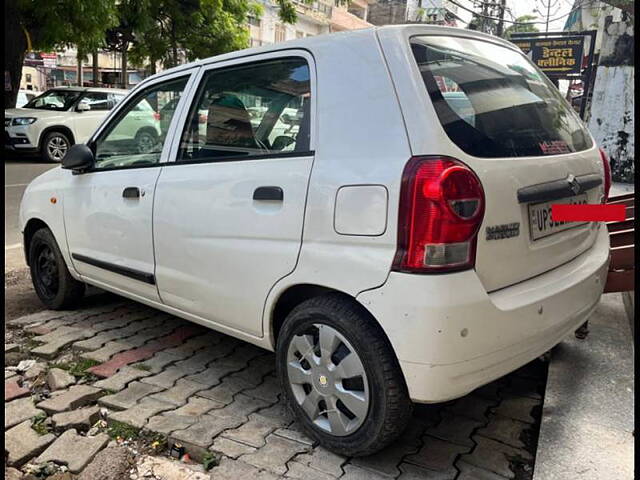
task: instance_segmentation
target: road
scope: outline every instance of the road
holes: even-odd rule
[[[42,173],[58,165],[43,163],[37,158],[22,157],[4,152],[5,172],[5,268],[19,265],[22,259],[21,238],[18,223],[19,204],[25,189],[29,182]]]

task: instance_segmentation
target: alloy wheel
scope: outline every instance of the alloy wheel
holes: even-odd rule
[[[57,135],[50,138],[47,144],[47,152],[50,158],[54,160],[59,162],[63,159],[66,154],[69,147],[67,140],[63,137]]]
[[[295,400],[313,424],[322,430],[336,436],[344,436],[354,433],[362,424],[368,415],[370,399],[368,382],[362,361],[353,347],[339,331],[330,326],[318,323],[308,330],[292,337],[287,353],[287,375]]]

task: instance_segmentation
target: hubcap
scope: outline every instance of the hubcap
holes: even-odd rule
[[[49,246],[44,245],[39,251],[37,255],[35,264],[38,282],[43,293],[48,297],[54,297],[58,291],[58,269],[55,255]]]
[[[313,423],[321,429],[335,436],[346,436],[357,430],[367,417],[369,406],[369,390],[367,378],[362,362],[353,347],[340,332],[330,326],[322,324],[315,324],[309,330],[294,336],[289,345],[287,355],[287,374],[295,400]]]
[[[68,144],[65,138],[60,136],[53,136],[49,141],[47,145],[47,151],[50,157],[51,158],[57,161],[61,161],[66,154],[68,148]]]
[[[138,149],[139,153],[149,153],[153,151],[155,144],[154,138],[150,134],[146,133],[141,133],[138,138]]]

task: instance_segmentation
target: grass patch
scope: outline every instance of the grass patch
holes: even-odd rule
[[[108,426],[107,430],[107,434],[113,439],[117,439],[119,437],[126,440],[131,439],[137,439],[140,435],[140,429],[134,426],[121,422],[114,420],[110,420]]]
[[[91,359],[85,359],[79,358],[78,360],[66,363],[55,364],[55,367],[65,370],[76,377],[92,379],[91,378],[95,377],[97,379],[93,374],[87,371],[90,368],[98,365],[101,363]]]
[[[51,431],[46,423],[47,415],[44,413],[42,413],[32,418],[32,423],[31,428],[35,431],[40,435],[45,435]]]
[[[208,471],[219,464],[220,460],[219,456],[212,452],[206,452],[203,457],[202,464],[205,470]]]

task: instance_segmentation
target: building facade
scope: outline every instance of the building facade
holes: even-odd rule
[[[375,4],[370,5],[368,21],[375,25],[401,24],[412,23],[425,23],[450,26],[458,26],[458,22],[461,20],[458,16],[458,6],[447,0],[378,0]]]

